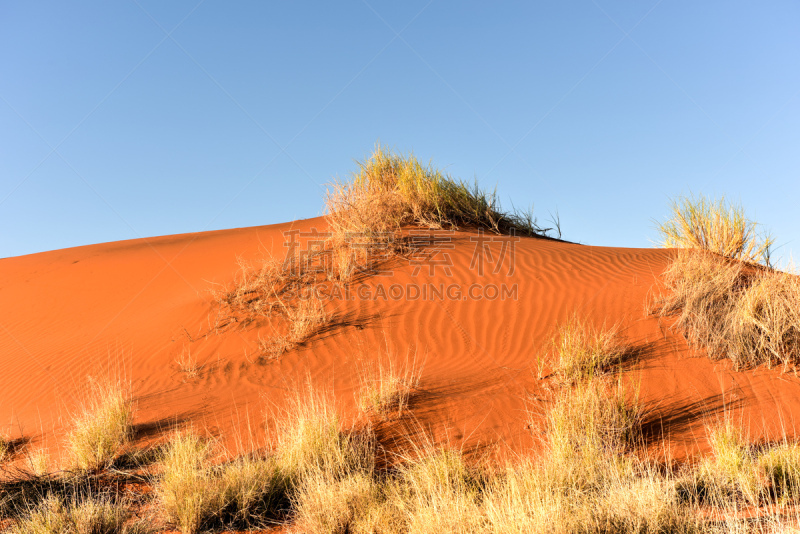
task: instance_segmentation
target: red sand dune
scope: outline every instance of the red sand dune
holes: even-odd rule
[[[493,272],[504,243],[491,241],[483,275],[472,264],[480,235],[473,231],[451,234],[452,249],[444,249],[432,259],[453,265],[438,265],[431,276],[428,266],[396,265],[391,275],[367,280],[375,299],[330,302],[341,323],[273,362],[257,363],[258,328],[241,327],[207,335],[214,312],[210,287],[231,282],[237,270],[237,256],[252,260],[285,253],[283,231],[326,227],[322,218],[278,225],[143,239],[81,247],[0,260],[0,430],[56,451],[61,445],[70,413],[89,375],[123,376],[132,382],[138,401],[140,438],[152,438],[176,424],[190,423],[231,439],[252,432],[260,436],[266,404],[279,407],[287,394],[308,377],[319,387],[332,388],[347,413],[354,414],[353,392],[361,359],[373,358],[387,345],[399,356],[415,350],[418,362],[424,361],[421,389],[413,404],[414,420],[394,422],[393,433],[424,432],[458,447],[500,444],[503,450],[523,451],[536,443],[536,428],[528,426],[529,412],[535,413],[551,382],[536,377],[536,354],[546,345],[556,326],[576,311],[601,325],[621,322],[627,335],[641,350],[641,362],[628,372],[648,407],[651,435],[668,435],[677,455],[704,446],[703,421],[726,407],[749,423],[755,439],[778,437],[793,430],[800,408],[800,380],[778,370],[732,371],[727,362],[714,362],[688,349],[681,336],[669,330],[669,323],[644,315],[644,303],[672,254],[670,250],[593,247],[525,237],[514,245],[514,271],[507,253],[499,273]],[[376,288],[393,284],[452,285],[466,292],[471,284],[517,286],[516,298],[476,299],[383,299]],[[183,351],[190,351],[202,366],[198,378],[187,379],[175,362]]]

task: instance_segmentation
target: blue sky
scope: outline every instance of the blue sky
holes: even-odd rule
[[[728,196],[776,235],[782,256],[800,252],[800,4],[793,2],[597,0],[518,2],[387,1],[317,2],[259,2],[184,1],[0,2],[0,257],[121,239],[275,223],[322,214],[324,184],[335,177],[345,178],[378,142],[432,161],[453,175],[496,188],[504,205],[530,206],[544,219],[558,211],[565,238],[592,245],[647,247],[657,238],[653,223],[667,214],[670,197],[691,192]]]

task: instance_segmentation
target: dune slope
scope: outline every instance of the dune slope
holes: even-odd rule
[[[713,362],[688,347],[666,322],[645,315],[645,302],[672,254],[670,250],[593,247],[532,238],[511,241],[475,231],[441,232],[426,254],[388,265],[389,272],[358,282],[350,295],[337,295],[325,305],[337,315],[330,328],[275,360],[259,359],[258,341],[270,335],[269,328],[255,324],[214,331],[215,308],[210,289],[233,282],[238,258],[256,261],[269,255],[283,257],[286,231],[325,231],[325,220],[319,218],[278,225],[152,238],[74,248],[0,260],[0,430],[56,450],[61,446],[70,410],[79,397],[87,376],[121,376],[131,381],[138,400],[138,438],[148,440],[175,425],[192,423],[233,441],[262,427],[264,406],[279,409],[288,392],[308,378],[317,386],[331,388],[347,410],[354,413],[353,390],[358,384],[358,370],[387,348],[402,359],[410,353],[422,370],[422,384],[412,403],[412,416],[386,425],[397,438],[424,431],[438,440],[471,446],[499,444],[501,449],[521,450],[537,444],[537,428],[527,423],[554,385],[537,375],[537,354],[543,354],[556,327],[575,312],[599,324],[621,324],[627,338],[639,348],[640,361],[626,372],[648,407],[648,433],[652,438],[668,437],[678,455],[704,446],[703,421],[727,408],[749,425],[755,439],[791,433],[800,410],[800,380],[768,369],[734,373],[726,362]],[[197,361],[196,377],[178,362]]]

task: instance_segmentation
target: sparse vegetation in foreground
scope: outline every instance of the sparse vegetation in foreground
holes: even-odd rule
[[[278,524],[310,534],[337,532],[370,533],[607,533],[720,532],[720,526],[740,532],[771,532],[800,522],[800,448],[794,441],[754,447],[729,417],[707,426],[711,454],[696,463],[681,466],[649,457],[643,445],[642,425],[644,412],[635,389],[620,376],[588,374],[568,383],[555,381],[556,391],[539,416],[543,447],[540,455],[523,456],[502,467],[467,458],[461,451],[424,441],[387,457],[367,420],[346,423],[330,396],[310,386],[298,389],[290,399],[289,408],[269,420],[267,435],[272,439],[266,450],[232,457],[215,439],[202,438],[191,430],[174,433],[149,466],[141,465],[137,475],[117,468],[69,472],[0,482],[0,514],[12,533],[143,532],[174,527],[184,533],[267,528]],[[137,494],[135,480],[150,480],[152,498]]]
[[[66,502],[56,495],[50,495],[21,518],[10,530],[13,534],[112,534],[120,533],[129,534],[148,534],[154,530],[144,522],[135,520],[131,521],[132,512],[125,503],[113,501],[106,497],[88,497],[79,501]]]
[[[129,385],[121,381],[90,379],[84,402],[72,422],[72,429],[67,438],[70,451],[76,467],[82,470],[95,470],[110,466],[114,459],[121,454],[131,438],[134,408]]]
[[[258,526],[268,519],[273,519],[279,515],[285,492],[284,481],[275,461],[263,457],[245,455],[226,463],[219,463],[215,457],[222,452],[215,441],[201,438],[192,431],[175,433],[165,448],[161,461],[162,472],[155,487],[159,505],[167,522],[174,525],[184,534],[190,534],[211,526]]]
[[[700,200],[683,199],[676,206],[674,218],[661,226],[665,243],[698,249],[678,251],[663,275],[665,294],[656,299],[652,309],[658,315],[676,317],[675,326],[695,345],[705,348],[711,358],[729,358],[737,369],[749,368],[761,365],[781,365],[785,371],[800,363],[800,278],[795,274],[776,270],[769,266],[769,248],[773,241],[768,237],[759,238],[754,224],[745,218],[740,208],[729,207],[721,201],[715,204],[701,197]],[[766,266],[750,262],[763,261]]]
[[[0,490],[0,528],[24,534],[142,532],[175,528],[186,534],[267,528],[278,525],[304,533],[587,533],[657,533],[780,532],[800,527],[800,447],[795,441],[753,445],[743,427],[727,417],[709,423],[705,431],[711,453],[681,465],[650,454],[643,426],[647,415],[634,382],[621,374],[634,352],[616,327],[599,329],[575,317],[560,328],[552,344],[551,380],[544,389],[551,393],[527,424],[541,439],[541,450],[501,466],[428,441],[388,452],[378,436],[390,414],[414,416],[409,399],[420,380],[421,368],[378,360],[364,367],[356,400],[361,412],[356,420],[346,420],[331,396],[309,385],[294,392],[286,410],[268,418],[266,448],[233,456],[216,440],[187,429],[170,435],[150,464],[124,468],[118,460],[131,448],[134,409],[129,386],[116,382],[91,382],[87,399],[76,416],[68,438],[69,468],[50,472],[46,462],[26,471],[3,471]],[[244,323],[281,319],[263,351],[279,354],[312,338],[329,324],[333,315],[322,300],[297,297],[322,283],[347,283],[359,270],[363,249],[352,246],[352,234],[367,236],[380,254],[390,254],[404,224],[420,224],[438,228],[475,224],[495,231],[522,230],[543,233],[529,217],[501,213],[495,196],[456,181],[409,156],[398,156],[379,148],[350,183],[335,185],[327,200],[334,234],[319,256],[330,260],[321,271],[300,262],[268,263],[255,270],[243,269],[241,283],[219,297],[235,313],[226,320]],[[670,294],[657,302],[659,313],[678,316],[676,324],[714,357],[730,357],[738,367],[778,363],[787,368],[800,360],[799,277],[769,268],[770,238],[757,238],[754,225],[727,204],[705,201],[676,203],[676,219],[663,227],[666,244],[699,250],[680,251],[664,276]],[[198,366],[188,355],[176,363],[188,377]],[[0,459],[9,445],[0,440]]]

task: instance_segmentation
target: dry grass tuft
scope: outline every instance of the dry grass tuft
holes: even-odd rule
[[[757,460],[758,479],[764,481],[767,485],[766,491],[780,500],[791,502],[797,502],[800,498],[800,444],[793,442],[785,442],[774,445],[761,453]]]
[[[218,469],[216,473],[219,478],[222,489],[221,499],[224,506],[219,515],[225,524],[236,526],[256,526],[264,524],[265,519],[273,519],[280,516],[286,500],[286,489],[285,478],[274,459],[248,456],[240,457]]]
[[[679,253],[664,272],[663,281],[667,295],[656,300],[651,310],[663,316],[676,316],[675,327],[681,330],[693,345],[704,347],[711,358],[730,358],[737,369],[754,367],[761,364],[780,365],[786,370],[800,362],[800,277],[794,274],[758,267],[751,267],[710,254],[685,251]]]
[[[330,476],[321,472],[316,472],[304,478],[295,492],[295,522],[302,532],[319,533],[368,532],[372,530],[362,530],[359,524],[369,519],[366,513],[379,499],[379,485],[369,474],[361,472],[350,473],[340,478]]]
[[[287,482],[296,522],[304,532],[359,532],[355,525],[364,512],[371,507],[378,496],[379,485],[376,479],[375,454],[376,443],[369,428],[358,431],[343,429],[339,413],[330,398],[314,390],[310,382],[304,391],[298,391],[290,400],[289,408],[276,422],[276,438],[275,459]]]
[[[729,350],[730,357],[741,367],[749,367],[764,363],[770,364],[775,363],[782,365],[785,370],[800,362],[800,277],[794,274],[768,270],[759,270],[751,279],[749,285],[735,302],[732,315],[730,319],[732,344]]]
[[[286,314],[290,324],[289,328],[288,339],[291,343],[296,344],[301,343],[315,334],[321,328],[331,321],[331,315],[327,312],[321,299],[313,293],[312,295],[302,299],[294,306],[287,309]]]
[[[695,472],[696,480],[703,500],[713,503],[718,507],[731,507],[743,502],[753,505],[758,504],[760,491],[755,456],[749,445],[749,441],[740,426],[736,424],[728,415],[722,419],[706,426],[706,432],[712,455],[702,459]]]
[[[269,259],[257,269],[240,260],[240,272],[232,288],[224,288],[215,292],[215,299],[221,311],[215,322],[215,330],[223,329],[235,323],[246,325],[261,320],[271,323],[274,334],[269,338],[260,340],[259,346],[263,355],[274,358],[311,339],[334,319],[334,314],[326,310],[325,305],[318,292],[321,283],[325,280],[322,268],[317,269],[298,261],[283,263]]]
[[[193,533],[210,524],[237,525],[248,526],[278,514],[278,508],[283,501],[285,491],[283,478],[276,464],[272,460],[243,456],[226,465],[215,465],[213,457],[220,453],[215,442],[199,438],[195,433],[174,434],[165,450],[162,459],[163,472],[155,487],[161,509],[169,520],[183,533]]]
[[[11,443],[9,439],[4,435],[0,434],[0,462],[4,461],[11,451]]]
[[[182,533],[194,533],[222,509],[221,496],[221,484],[211,471],[211,461],[214,450],[213,442],[202,440],[192,432],[173,435],[161,459],[163,472],[156,489],[161,508],[170,522],[174,523]]]
[[[90,379],[87,393],[88,397],[80,408],[80,412],[73,420],[73,429],[67,437],[68,445],[76,467],[82,470],[94,470],[108,467],[128,443],[131,437],[134,408],[129,385],[119,381]]]
[[[548,461],[545,468],[557,486],[572,488],[577,491],[588,486],[602,484],[604,480],[617,477],[630,467],[620,455],[634,447],[641,441],[641,424],[643,416],[643,409],[638,400],[638,391],[626,391],[621,381],[614,382],[596,379],[577,384],[558,393],[547,415],[545,435]]]
[[[650,310],[663,316],[677,315],[675,326],[682,330],[691,343],[705,348],[711,358],[730,358],[737,369],[754,367],[761,364],[781,364],[785,371],[800,362],[800,279],[797,275],[771,269],[769,256],[773,238],[758,234],[756,224],[746,219],[741,208],[727,205],[723,200],[715,202],[701,198],[681,198],[673,204],[673,218],[660,226],[665,245],[697,249],[692,251],[680,251],[664,272],[663,279],[668,295],[656,301]]]
[[[184,349],[175,361],[178,371],[183,374],[185,378],[191,380],[198,377],[202,366],[198,364],[197,358],[191,354],[191,350]]]
[[[26,458],[26,466],[34,477],[44,477],[50,473],[50,465],[51,461],[49,451],[43,448],[42,448],[28,454]]]
[[[335,234],[326,241],[326,250],[324,260],[325,273],[329,281],[340,284],[347,284],[358,274],[372,272],[379,263],[387,260],[391,257],[392,249],[390,245],[381,242],[373,243],[360,236]]]
[[[144,534],[153,531],[143,521],[130,521],[131,511],[127,505],[105,497],[89,498],[79,501],[64,502],[61,498],[55,495],[51,495],[13,525],[9,532],[16,534],[113,534],[117,533],[136,534]]]
[[[763,261],[768,264],[770,248],[774,242],[774,238],[759,233],[757,224],[746,218],[743,208],[727,203],[723,198],[715,202],[701,195],[697,197],[681,197],[672,202],[672,217],[657,227],[662,234],[662,246],[709,251],[730,258],[755,263]]]
[[[290,401],[286,412],[276,420],[276,458],[281,470],[292,485],[297,486],[307,477],[321,473],[332,478],[337,478],[355,472],[371,472],[374,468],[375,462],[373,438],[368,429],[361,432],[345,432],[342,426],[341,418],[332,400],[314,389],[309,383],[305,391],[298,392]]]
[[[481,498],[485,482],[482,472],[467,465],[460,451],[450,449],[436,450],[430,445],[423,451],[425,455],[400,467],[397,480],[390,499],[402,514],[402,522],[405,527],[404,532],[436,533],[441,532],[481,532],[484,521],[484,516],[481,506]]]
[[[362,413],[367,414],[373,413],[385,418],[393,414],[401,416],[408,406],[412,392],[419,387],[422,370],[416,363],[416,357],[411,360],[407,358],[403,365],[397,363],[393,355],[387,353],[386,357],[377,357],[377,359],[369,359],[363,367],[359,376],[360,386],[356,396],[357,403]]]
[[[642,409],[635,391],[626,391],[621,382],[596,378],[590,374],[588,379],[576,381],[573,387],[559,391],[545,414],[545,451],[539,459],[525,459],[490,477],[482,502],[488,524],[487,531],[505,534],[535,532],[570,533],[626,533],[701,532],[702,523],[695,510],[683,503],[677,490],[676,481],[669,472],[635,454],[641,439]]]
[[[560,327],[552,343],[555,356],[554,373],[563,380],[570,381],[584,380],[599,376],[620,368],[632,355],[632,349],[621,337],[619,325],[600,329],[574,316]]]
[[[711,455],[703,458],[692,472],[695,498],[719,509],[738,509],[748,506],[758,506],[771,501],[795,506],[800,500],[800,444],[787,441],[760,447],[753,447],[740,424],[735,424],[730,415],[707,425],[706,432],[711,450]]]
[[[256,267],[240,259],[238,272],[232,288],[223,287],[214,291],[214,296],[217,302],[229,313],[217,321],[217,327],[223,327],[232,322],[241,322],[246,324],[258,318],[270,316],[275,310],[281,306],[281,298],[304,285],[306,273],[296,272],[292,266],[286,266],[281,262],[275,259],[266,260]]]
[[[674,326],[684,332],[688,340],[695,345],[706,347],[710,358],[718,358],[726,356],[728,352],[727,346],[731,339],[726,330],[734,309],[738,295],[746,285],[747,281],[742,264],[735,262],[729,262],[710,254],[681,251],[675,257],[663,274],[663,282],[668,294],[664,297],[656,300],[652,310],[663,316],[678,316]]]
[[[604,484],[575,492],[570,488],[553,486],[545,465],[524,461],[516,466],[507,468],[505,473],[493,479],[485,500],[485,509],[491,532],[506,534],[521,534],[533,532],[570,533],[574,532],[597,533],[685,533],[702,531],[701,523],[692,509],[682,506],[671,477],[642,462],[634,462],[635,467],[625,471],[609,467],[606,471],[617,475],[605,479]]]

